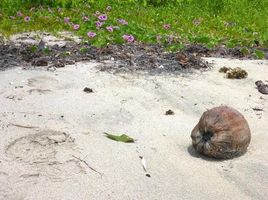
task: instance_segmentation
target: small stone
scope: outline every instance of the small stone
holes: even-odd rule
[[[84,92],[89,93],[93,93],[93,90],[91,88],[85,87],[83,90]]]
[[[169,109],[169,111],[168,109],[165,113],[165,115],[174,115],[175,114],[174,111],[173,111]]]
[[[263,81],[259,80],[255,82],[255,86],[256,85],[259,92],[263,94],[268,94],[268,84],[265,84]]]

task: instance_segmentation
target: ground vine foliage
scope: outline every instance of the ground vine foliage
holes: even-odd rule
[[[148,43],[157,43],[163,45],[172,51],[184,48],[186,44],[201,44],[209,48],[224,45],[229,48],[239,47],[252,48],[268,48],[268,0],[224,0],[214,1],[206,0],[202,1],[196,0],[115,0],[108,1],[98,0],[3,0],[0,3],[0,31],[2,35],[7,36],[15,33],[41,30],[54,33],[67,30],[81,36],[95,46],[105,46],[112,43],[113,44],[132,43],[136,41]],[[261,53],[256,53],[256,55],[261,55]]]

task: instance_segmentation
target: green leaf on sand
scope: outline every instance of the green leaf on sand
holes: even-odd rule
[[[105,134],[107,138],[120,142],[129,143],[134,143],[134,139],[125,134],[119,135],[121,136],[114,135],[107,133],[104,132],[104,134]]]

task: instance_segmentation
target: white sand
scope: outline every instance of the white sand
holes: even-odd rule
[[[55,72],[38,69],[34,70],[11,69],[0,73],[0,200],[26,200],[71,200],[75,199],[92,200],[126,200],[213,199],[267,199],[268,187],[268,145],[264,143],[268,142],[268,96],[260,94],[255,87],[254,82],[259,79],[268,80],[268,61],[246,61],[209,58],[216,64],[212,70],[205,72],[196,71],[192,74],[183,74],[179,76],[117,75],[97,71],[94,63],[84,63],[59,69]],[[232,106],[241,112],[248,120],[252,133],[252,140],[247,153],[243,156],[231,160],[219,161],[203,158],[196,154],[191,147],[190,133],[205,110],[222,104]],[[225,79],[218,70],[220,66],[241,67],[249,72],[248,79],[238,80]],[[119,143],[106,138],[102,132],[120,134],[125,133],[138,140],[133,144]],[[147,171],[152,177],[146,177],[139,156],[143,156],[147,164]],[[102,176],[88,168],[85,164],[74,157],[79,157],[102,174]],[[87,86],[96,91],[90,94],[84,93],[83,88]],[[172,109],[176,114],[172,116],[163,115],[167,109]],[[35,126],[39,128],[25,128],[12,125],[10,123],[27,126]],[[263,108],[265,111],[255,111],[251,108]],[[66,132],[69,137],[60,132]]]

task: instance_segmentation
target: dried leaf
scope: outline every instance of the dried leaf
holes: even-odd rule
[[[114,135],[107,133],[103,133],[105,134],[107,138],[120,142],[129,143],[134,143],[134,139],[125,134],[119,135],[121,136]]]

